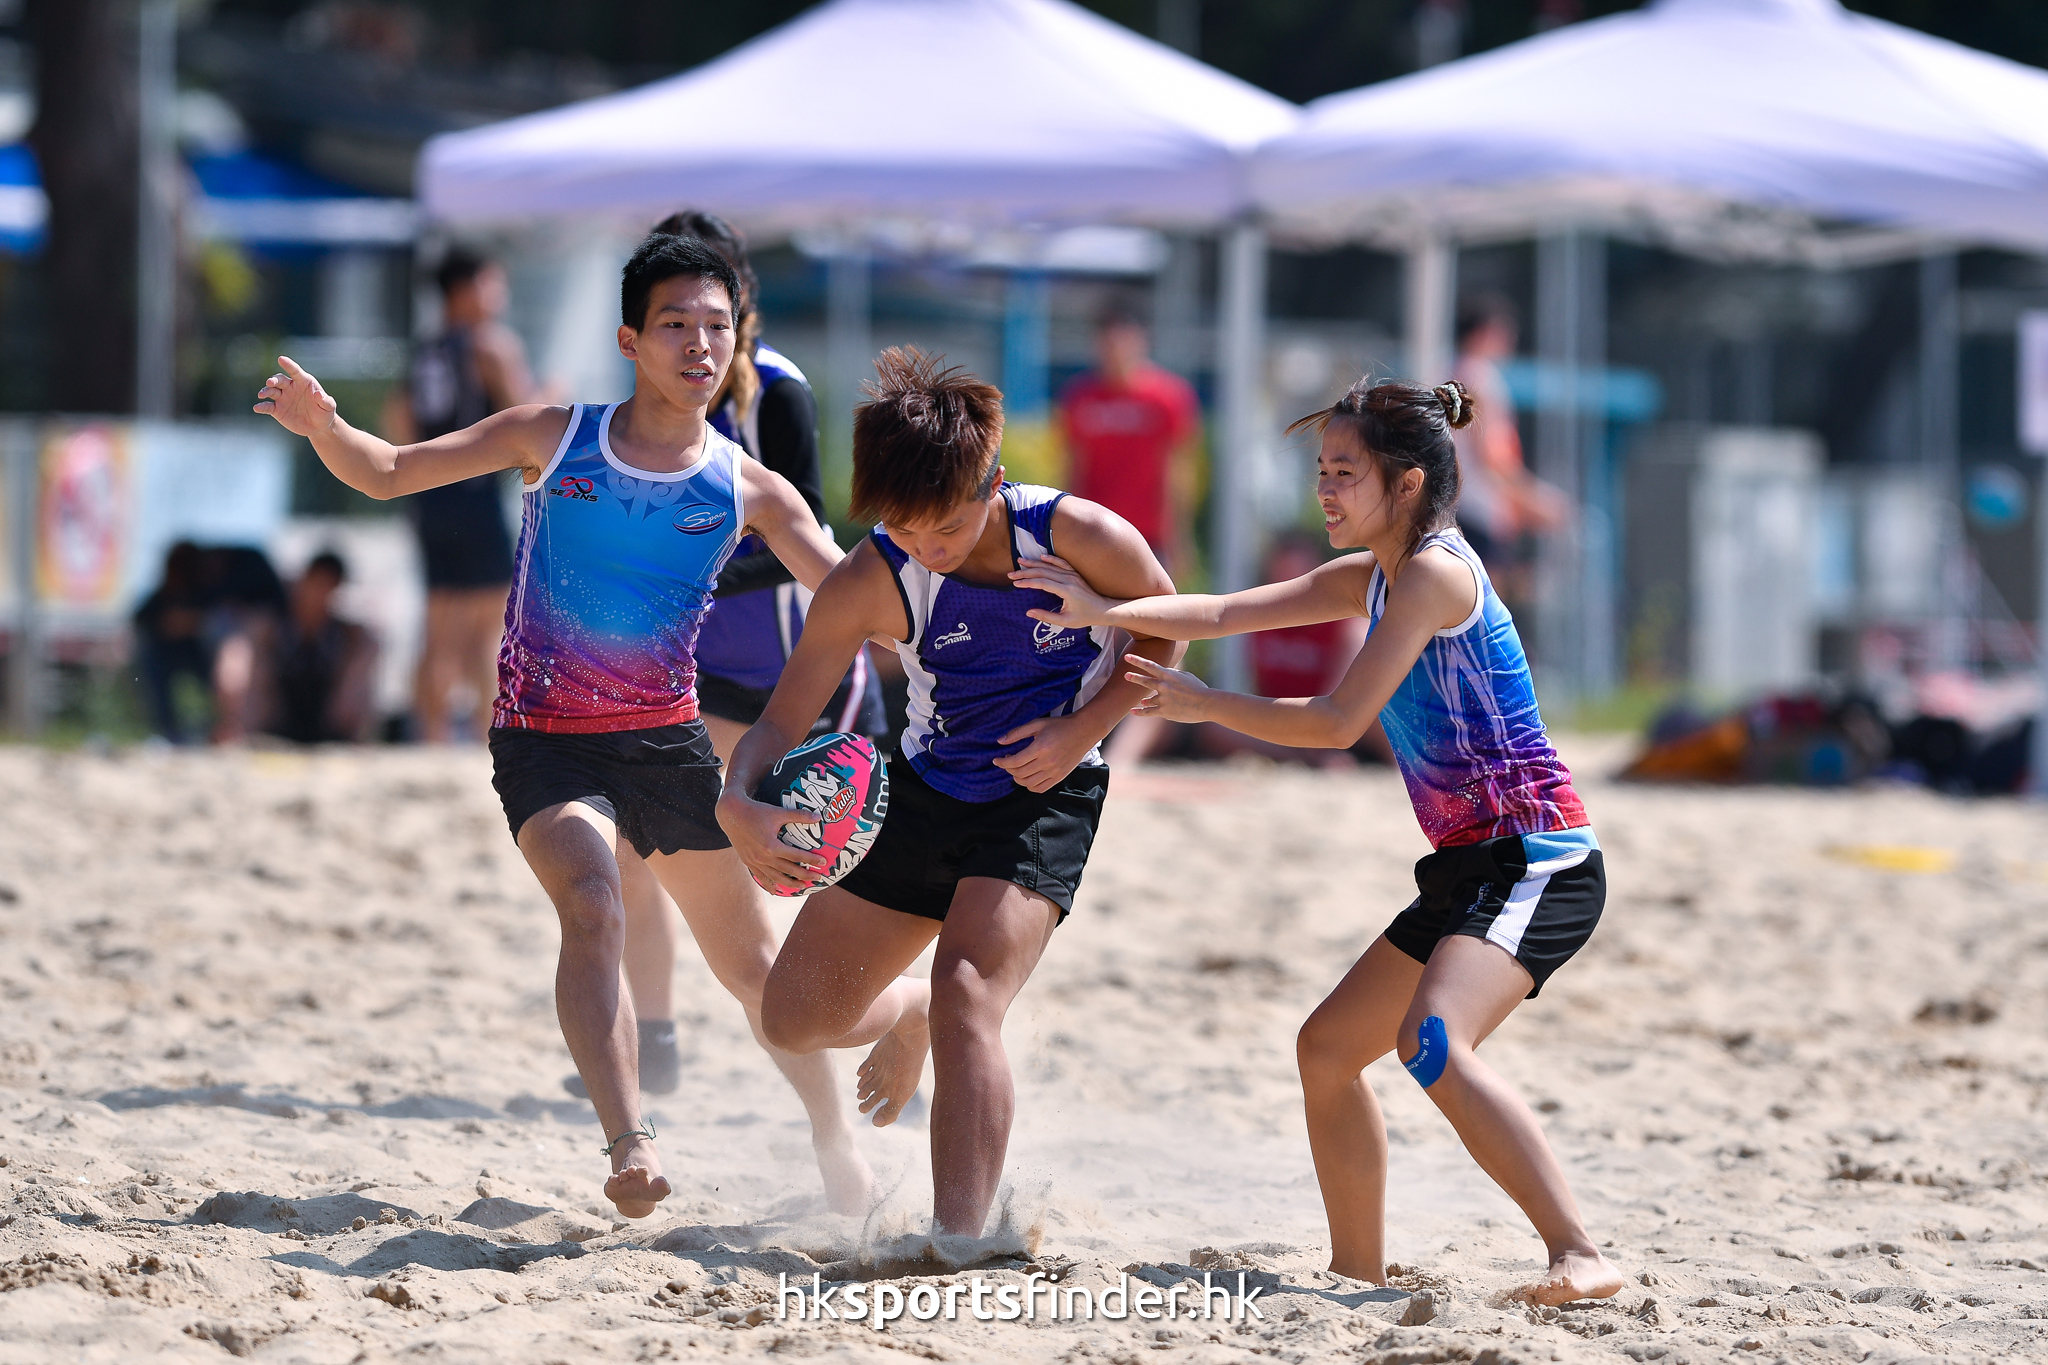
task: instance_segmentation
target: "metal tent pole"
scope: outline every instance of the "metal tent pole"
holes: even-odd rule
[[[1263,228],[1247,219],[1227,229],[1222,245],[1217,351],[1217,434],[1211,493],[1213,553],[1212,578],[1215,592],[1230,592],[1251,586],[1255,533],[1255,473],[1262,454],[1261,412],[1264,371],[1264,320],[1266,284],[1266,242]],[[1248,690],[1249,674],[1242,636],[1217,641],[1215,682],[1230,690]]]
[[[2033,510],[2037,560],[2037,595],[2035,621],[2035,670],[2044,695],[2033,721],[2028,787],[2034,797],[2048,796],[2048,507],[2044,507],[2044,494],[2048,494],[2048,344],[2048,311],[2030,310],[2021,314],[2018,325],[2017,354],[2018,427],[2022,448],[2044,460],[2034,490]]]
[[[16,740],[34,740],[41,730],[44,677],[44,638],[38,594],[36,553],[38,432],[29,422],[0,422],[0,479],[4,479],[6,528],[9,571],[15,586],[16,608],[14,636],[8,658],[8,726]]]
[[[1454,356],[1456,273],[1456,245],[1442,232],[1432,232],[1412,244],[1405,257],[1404,284],[1404,363],[1410,381],[1432,387],[1450,377]]]
[[[1585,686],[1585,583],[1582,552],[1586,440],[1582,370],[1586,347],[1585,337],[1588,254],[1583,233],[1571,228],[1539,240],[1537,252],[1536,329],[1544,379],[1537,398],[1537,473],[1567,494],[1575,515],[1569,527],[1541,539],[1537,568],[1537,678],[1549,693],[1545,701],[1567,707],[1575,706]]]
[[[1598,233],[1582,233],[1578,235],[1575,383],[1579,430],[1581,512],[1579,542],[1581,594],[1580,687],[1589,699],[1610,696],[1618,684],[1617,635],[1617,550],[1614,520],[1616,478],[1609,455],[1606,413],[1600,378],[1608,362],[1606,240]]]
[[[1186,233],[1167,234],[1168,253],[1155,280],[1153,319],[1154,353],[1158,363],[1192,381],[1201,367],[1199,335],[1201,320],[1201,264],[1199,239]]]
[[[2042,699],[2033,719],[2027,789],[2036,798],[2048,797],[2048,507],[2044,507],[2044,494],[2048,494],[2048,461],[2043,461],[2042,477],[2035,484],[2033,510],[2037,560],[2037,595],[2035,629],[2035,670],[2043,690]],[[2048,368],[2048,353],[2036,362]]]
[[[1012,270],[1006,282],[1003,329],[1002,370],[1005,416],[1010,421],[1045,421],[1051,405],[1050,376],[1051,291],[1049,278],[1043,270],[1028,267]]]
[[[1933,490],[1940,520],[1939,583],[1931,651],[1933,667],[1946,671],[1966,666],[1969,651],[1968,628],[1961,599],[1967,591],[1963,561],[1966,549],[1960,514],[1961,499],[1958,440],[1959,339],[1957,257],[1953,251],[1935,251],[1922,257],[1919,266],[1918,432],[1923,466]]]
[[[861,385],[872,376],[873,353],[872,324],[872,263],[865,246],[848,241],[828,259],[826,301],[827,401],[830,408],[825,423],[824,478],[828,510],[844,511],[851,489],[853,407],[860,401]]]

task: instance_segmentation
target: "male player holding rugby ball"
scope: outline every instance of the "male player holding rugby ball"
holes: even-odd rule
[[[936,1223],[946,1232],[979,1237],[1001,1179],[1015,1096],[999,1032],[1008,1008],[1073,902],[1108,787],[1098,743],[1149,690],[1121,678],[1122,633],[1063,629],[1028,617],[1029,607],[1056,608],[1052,595],[1012,587],[1008,575],[1024,560],[1056,552],[1095,582],[1135,597],[1173,592],[1171,580],[1133,526],[1104,508],[1053,489],[1002,482],[1000,392],[912,350],[889,350],[854,422],[853,513],[882,523],[829,574],[813,603],[804,632],[761,718],[735,748],[717,815],[742,860],[765,882],[807,882],[823,870],[824,858],[780,842],[790,812],[749,799],[764,775],[809,729],[868,636],[893,639],[911,680],[910,718],[890,773],[889,811],[871,852],[842,882],[810,895],[769,974],[761,1018],[771,1044],[795,1053],[875,1043],[860,1073],[860,1103],[879,1126],[894,1122],[915,1090],[929,1049],[935,1071],[931,1131]],[[1181,646],[1139,637],[1129,651],[1164,664],[1177,659]],[[930,981],[899,975],[937,938]]]

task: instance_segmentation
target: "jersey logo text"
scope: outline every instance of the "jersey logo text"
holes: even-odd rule
[[[592,480],[571,475],[564,475],[557,484],[548,489],[549,495],[594,503],[599,501]]]
[[[960,622],[953,631],[942,634],[933,639],[932,648],[937,649],[953,644],[971,642],[972,637],[966,622]]]
[[[723,509],[712,507],[703,507],[686,512],[673,523],[675,529],[687,535],[703,535],[719,529],[727,521],[727,512]]]
[[[1051,653],[1071,646],[1079,636],[1052,622],[1040,621],[1034,626],[1033,641],[1036,651],[1041,654]]]

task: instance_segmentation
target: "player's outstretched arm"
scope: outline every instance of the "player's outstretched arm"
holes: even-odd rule
[[[1061,500],[1054,511],[1051,531],[1053,543],[1078,573],[1120,599],[1171,600],[1173,582],[1141,535],[1126,520],[1101,505],[1071,496]],[[1130,682],[1119,672],[1091,700],[1070,716],[1039,718],[998,738],[1004,746],[1027,739],[1032,742],[1020,752],[993,760],[1021,786],[1041,793],[1058,784],[1151,689]],[[1131,652],[1164,663],[1178,663],[1186,646],[1124,625],[1133,638]],[[1033,618],[1046,619],[1039,611],[1030,611]]]
[[[829,866],[831,859],[820,853],[798,850],[779,841],[781,828],[792,823],[817,823],[814,815],[756,802],[751,794],[775,763],[807,736],[863,643],[873,633],[904,640],[910,628],[886,561],[865,540],[826,575],[806,616],[805,628],[760,718],[738,742],[728,765],[716,816],[745,866],[769,884],[803,883]]]
[[[1370,552],[1335,559],[1298,578],[1225,595],[1152,596],[1129,601],[1069,558],[1054,556],[1027,561],[1009,576],[1017,586],[1038,588],[1062,597],[1061,611],[1031,609],[1031,617],[1071,628],[1106,625],[1160,638],[1188,641],[1365,616],[1365,594],[1374,562]]]
[[[1470,567],[1449,552],[1433,548],[1411,559],[1389,594],[1385,612],[1333,692],[1325,697],[1270,699],[1211,689],[1194,677],[1133,653],[1126,655],[1130,678],[1152,688],[1153,696],[1135,708],[1135,713],[1190,723],[1209,721],[1276,744],[1314,748],[1350,747],[1371,726],[1436,632],[1455,625],[1469,617],[1479,588]]]
[[[741,464],[747,528],[761,536],[782,563],[803,586],[816,592],[843,556],[798,490],[786,478],[754,460],[742,460]]]
[[[509,468],[521,468],[530,484],[540,476],[567,431],[568,409],[532,404],[499,412],[470,427],[424,442],[398,446],[342,421],[335,401],[312,375],[288,357],[279,357],[280,371],[266,380],[253,411],[272,416],[286,429],[310,440],[323,463],[341,481],[373,498],[387,499]]]

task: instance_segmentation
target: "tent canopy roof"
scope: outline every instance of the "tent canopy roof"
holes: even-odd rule
[[[833,0],[693,71],[635,89],[435,139],[426,146],[419,174],[420,196],[430,213],[451,221],[594,212],[653,216],[690,202],[793,225],[897,214],[943,215],[973,221],[1206,221],[1238,212],[1248,204],[1246,158],[1259,143],[1294,126],[1297,107],[1062,0]]]
[[[1459,225],[1501,216],[1692,212],[1711,199],[2025,247],[2048,246],[2048,74],[1842,9],[1836,0],[1662,0],[1649,8],[1567,27],[1485,54],[1312,103],[1297,130],[1262,148],[1253,173],[1261,202],[1284,222],[1332,233]]]

